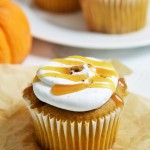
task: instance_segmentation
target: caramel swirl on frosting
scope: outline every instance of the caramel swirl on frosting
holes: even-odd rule
[[[55,59],[51,60],[48,64],[44,66],[39,69],[35,78],[33,81],[33,88],[34,92],[39,99],[45,102],[55,106],[61,108],[74,111],[87,111],[99,107],[107,101],[111,96],[116,89],[118,81],[118,74],[112,65],[108,62],[98,60],[98,59],[79,56],[72,56],[62,59]],[[86,102],[89,104],[85,104]],[[85,106],[83,106],[83,102],[84,104]]]

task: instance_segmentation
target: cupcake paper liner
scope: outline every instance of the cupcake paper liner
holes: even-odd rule
[[[135,31],[140,29],[144,27],[146,24],[147,17],[148,7],[149,0],[79,0],[81,1],[81,5],[84,13],[85,18],[86,18],[89,29],[93,31],[108,33],[125,33]]]
[[[37,5],[46,10],[54,12],[70,12],[74,11],[79,10],[80,6],[79,4],[79,0],[34,0]]]
[[[31,108],[28,104],[28,108],[32,116],[35,128],[35,132],[36,134],[37,140],[42,147],[43,148],[45,149],[58,150],[106,150],[111,148],[115,140],[117,132],[120,113],[121,112],[121,108],[116,108],[114,111],[107,115],[103,117],[88,121],[74,121],[57,119],[57,117],[52,117],[51,114],[44,114],[44,112],[39,112],[37,108]]]

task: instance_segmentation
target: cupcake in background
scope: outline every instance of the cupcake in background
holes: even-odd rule
[[[76,11],[80,9],[79,0],[34,0],[35,3],[41,8],[45,10],[54,12],[59,13],[63,13],[72,12]]]
[[[146,24],[148,11],[148,6],[149,0],[80,0],[82,9],[88,26],[89,30],[99,32],[111,34],[118,34],[127,33],[139,30],[143,28]]]
[[[123,78],[121,78],[111,63],[93,58],[89,58],[80,56],[72,56],[62,59],[54,59],[44,66],[38,69],[36,76],[33,81],[32,86],[25,89],[24,92],[24,97],[28,108],[32,116],[36,134],[39,143],[43,149],[62,150],[88,150],[106,150],[110,149],[115,141],[119,123],[120,114],[124,106],[127,92],[127,87],[125,82]]]

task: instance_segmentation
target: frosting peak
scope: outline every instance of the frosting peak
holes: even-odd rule
[[[33,89],[35,94],[38,98],[40,100],[56,107],[72,111],[87,111],[98,108],[108,101],[111,96],[116,89],[118,81],[118,74],[110,63],[93,58],[84,57],[80,56],[72,56],[62,59],[55,59],[51,60],[48,64],[40,68],[39,69],[35,78],[33,82]]]

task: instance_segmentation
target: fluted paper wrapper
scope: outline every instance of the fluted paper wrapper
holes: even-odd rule
[[[33,121],[29,112],[24,103],[24,99],[22,97],[22,92],[31,82],[36,73],[37,67],[31,67],[27,66],[27,67],[19,65],[0,65],[0,125],[0,150],[43,150],[37,142],[34,128]],[[129,94],[128,100],[121,114],[120,119],[120,125],[118,131],[117,137],[112,149],[115,150],[149,150],[150,148],[150,100],[135,94]],[[113,61],[113,63],[119,72],[121,73],[121,70],[123,70],[122,74],[129,74],[130,70],[123,66],[117,61]],[[62,127],[69,126],[65,121],[64,126],[60,125],[59,129],[60,129],[62,133],[65,131]],[[99,123],[103,122],[103,126],[105,120],[103,117]],[[89,129],[90,124],[84,127]],[[54,139],[56,139],[55,144],[57,141],[57,133]],[[69,140],[66,142],[70,142],[70,138],[66,137]],[[69,134],[69,135],[73,134],[72,130]],[[90,142],[95,142],[93,138]],[[93,125],[96,122],[92,122],[92,127]],[[112,137],[110,137],[110,138],[112,142]],[[64,134],[61,136],[64,137]],[[54,122],[57,120],[53,120]],[[50,133],[49,136],[50,139]]]
[[[119,118],[121,110],[121,108],[118,108],[109,114],[101,118],[97,118],[96,120],[84,121],[79,122],[79,121],[61,120],[62,119],[59,120],[55,117],[51,117],[51,114],[44,114],[43,112],[39,112],[37,108],[31,109],[29,102],[28,104],[28,108],[32,116],[34,123],[36,136],[37,136],[38,141],[42,147],[42,148],[47,149],[52,149],[56,150],[60,149],[65,150],[65,149],[72,150],[77,150],[75,149],[84,150],[89,150],[87,149],[94,150],[100,150],[98,149],[105,150],[110,149],[115,140],[118,127]]]
[[[37,5],[42,8],[49,11],[55,12],[59,13],[58,12],[66,13],[64,12],[71,12],[76,11],[80,9],[79,0],[34,0]]]
[[[147,16],[148,12],[148,6],[149,0],[79,0],[81,1],[81,5],[84,13],[85,18],[87,22],[89,29],[93,31],[108,33],[115,34],[125,33],[134,31],[138,30],[142,28],[146,25]]]

